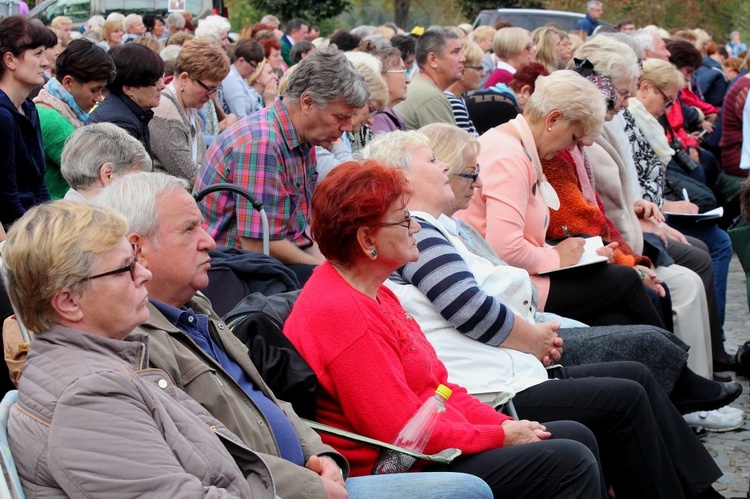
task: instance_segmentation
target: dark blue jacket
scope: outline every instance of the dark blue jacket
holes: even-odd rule
[[[599,25],[599,21],[591,17],[590,13],[587,13],[584,19],[579,20],[575,29],[585,31],[590,36]]]
[[[7,228],[33,206],[50,200],[44,181],[45,159],[40,124],[36,108],[31,100],[27,99],[22,104],[23,113],[19,112],[4,91],[0,90],[0,222]]]
[[[89,116],[89,124],[106,122],[114,124],[125,130],[129,134],[141,142],[151,157],[150,138],[149,128],[148,125],[154,114],[152,110],[145,111],[126,95],[122,95],[110,93],[94,111]]]
[[[720,63],[710,58],[708,55],[703,58],[703,65],[697,69],[694,75],[694,79],[698,86],[702,94],[705,101],[717,107],[721,107],[729,85]]]

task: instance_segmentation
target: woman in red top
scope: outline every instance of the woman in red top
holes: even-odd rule
[[[385,441],[393,441],[403,426],[441,383],[454,390],[424,452],[433,453],[451,447],[462,449],[464,455],[454,460],[449,470],[474,474],[487,482],[496,497],[518,497],[529,495],[540,497],[606,497],[601,480],[594,437],[588,430],[574,422],[554,422],[545,426],[537,422],[513,420],[467,394],[466,389],[448,382],[448,374],[414,319],[405,312],[392,292],[382,285],[386,278],[401,265],[419,258],[414,236],[420,225],[412,220],[406,205],[411,187],[402,172],[372,162],[339,164],[318,187],[313,198],[312,233],[328,261],[317,268],[302,291],[283,330],[318,376],[318,421]],[[369,474],[379,454],[373,448],[328,436],[327,440],[348,457],[353,475]],[[433,160],[431,175],[444,186],[440,194],[453,197],[442,163]]]

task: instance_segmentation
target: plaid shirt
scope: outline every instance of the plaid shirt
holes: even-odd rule
[[[269,222],[269,239],[274,240],[289,239],[299,247],[309,246],[312,242],[309,237],[310,203],[317,178],[315,150],[309,143],[301,143],[282,101],[278,98],[273,104],[239,121],[228,129],[214,141],[207,152],[195,186],[196,191],[217,183],[231,183],[245,188],[263,203]],[[263,235],[261,217],[242,196],[226,192],[217,192],[206,197],[199,205],[204,218],[204,227],[220,246],[240,247],[240,237],[261,239]]]

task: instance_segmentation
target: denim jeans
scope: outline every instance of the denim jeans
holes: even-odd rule
[[[452,472],[424,472],[420,473],[410,473],[377,475],[349,478],[346,482],[346,486],[350,499],[388,499],[399,498],[422,499],[492,499],[493,495],[488,485],[479,478],[468,474]]]

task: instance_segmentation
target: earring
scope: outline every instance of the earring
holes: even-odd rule
[[[185,89],[184,87],[181,87],[181,93],[184,93]]]
[[[550,131],[551,133],[552,128],[550,127],[547,129],[549,133]]]
[[[371,257],[372,259],[376,259],[378,253],[377,252],[376,248],[373,248],[370,252]]]

